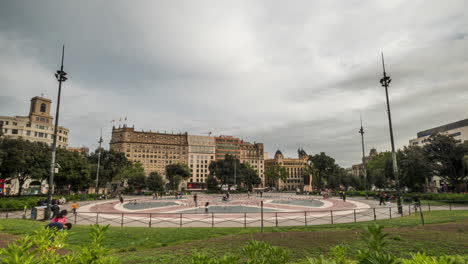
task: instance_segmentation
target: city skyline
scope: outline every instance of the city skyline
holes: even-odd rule
[[[60,62],[60,46],[66,43],[65,68],[70,78],[63,86],[60,125],[71,129],[69,146],[96,147],[101,127],[107,148],[111,138],[112,119],[128,116],[127,124],[143,130],[185,132],[196,135],[207,132],[236,136],[251,142],[262,142],[270,156],[279,148],[287,157],[294,157],[299,146],[311,154],[326,152],[345,168],[360,162],[361,151],[359,115],[363,116],[367,154],[372,146],[380,152],[390,149],[384,90],[378,82],[382,75],[380,52],[385,52],[387,72],[393,79],[389,92],[397,148],[404,146],[419,131],[466,118],[468,49],[467,33],[463,1],[440,2],[348,3],[342,4],[298,2],[287,6],[270,3],[235,2],[219,2],[217,6],[187,2],[182,5],[153,3],[135,5],[118,1],[113,4],[60,3],[15,1],[0,3],[0,88],[0,116],[23,115],[31,97],[43,94],[55,104],[57,85],[53,75]],[[101,8],[106,8],[106,14],[102,15]]]

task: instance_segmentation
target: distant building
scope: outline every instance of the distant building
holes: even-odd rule
[[[28,116],[0,116],[0,137],[3,137],[15,139],[21,138],[33,142],[42,142],[52,146],[53,141],[54,127],[54,120],[50,113],[52,100],[37,96],[31,99],[30,108]],[[23,186],[23,194],[37,194],[46,193],[48,190],[48,185],[46,180],[41,181],[35,180],[27,180]],[[0,193],[11,195],[17,194],[19,190],[19,182],[15,179],[6,179],[0,186]],[[57,147],[67,147],[69,139],[69,129],[58,125],[57,142]]]
[[[215,137],[216,149],[216,160],[220,160],[224,159],[226,154],[228,154],[234,157],[235,158],[240,159],[240,140],[241,139],[230,136],[218,136],[220,137]]]
[[[187,186],[188,189],[205,189],[207,179],[210,174],[209,167],[210,163],[215,160],[216,149],[215,138],[210,136],[206,136],[188,135],[188,163],[192,174],[188,181]]]
[[[353,165],[352,164],[351,174],[356,177],[360,177],[363,176],[363,164],[361,161],[361,163]],[[379,154],[376,150],[375,148],[371,148],[369,155],[364,157],[365,163],[368,164],[368,162],[372,160],[373,158]],[[348,168],[347,170],[348,174],[350,171]]]
[[[50,114],[52,100],[45,98],[36,96],[31,99],[30,110],[28,116],[0,116],[0,137],[7,137],[15,139],[20,138],[34,142],[42,142],[51,145],[53,141],[54,127],[53,117]],[[69,129],[68,129],[59,125],[58,130],[57,147],[67,147],[69,138]]]
[[[264,172],[265,168],[264,159],[264,148],[263,143],[252,143],[241,141],[240,144],[240,163],[248,163],[256,172],[257,170],[258,175],[261,179],[261,186],[257,187],[265,187],[265,181]]]
[[[418,132],[417,134],[417,138],[409,140],[409,146],[422,146],[428,143],[430,136],[438,133],[444,135],[451,136],[459,143],[463,142],[468,141],[468,119],[464,119],[459,121],[433,128]],[[448,182],[444,181],[441,177],[437,176],[433,176],[429,187],[434,191],[437,189],[448,185]]]
[[[110,144],[110,149],[116,151],[125,153],[125,155],[130,161],[139,162],[142,164],[146,174],[154,171],[164,176],[166,165],[180,163],[187,164],[188,160],[188,137],[187,133],[171,134],[167,133],[135,131],[133,127],[122,126],[118,128],[112,127],[112,136]]]
[[[280,150],[277,150],[275,154],[273,159],[269,159],[265,160],[265,170],[272,166],[277,165],[281,166],[286,168],[288,172],[288,177],[285,181],[280,180],[278,184],[279,189],[294,190],[299,189],[303,190],[305,186],[309,184],[309,181],[305,179],[304,174],[304,168],[308,161],[309,157],[303,150],[298,150],[298,158],[285,158]]]
[[[88,156],[89,154],[89,148],[85,147],[67,147],[66,149],[73,152],[76,152],[84,156]]]
[[[429,137],[434,134],[439,133],[445,135],[452,136],[457,142],[461,142],[468,141],[468,119],[464,119],[459,121],[433,128],[418,132],[417,134],[417,138],[409,140],[409,146],[420,146],[425,144],[429,141]]]

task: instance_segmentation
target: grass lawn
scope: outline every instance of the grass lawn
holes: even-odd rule
[[[183,228],[111,227],[107,233],[104,245],[109,248],[113,255],[117,256],[125,263],[186,263],[190,255],[197,251],[204,251],[214,255],[221,255],[231,253],[239,253],[248,240],[253,239],[262,240],[271,244],[285,247],[291,250],[292,257],[297,260],[302,259],[306,256],[315,256],[327,253],[332,246],[339,245],[345,245],[350,248],[350,252],[362,246],[359,236],[361,228],[370,222],[360,223],[298,227],[265,228],[265,233],[260,233],[260,228]],[[400,256],[406,256],[409,252],[424,251],[431,255],[452,254],[461,254],[468,255],[468,211],[434,211],[425,213],[426,226],[421,227],[419,214],[397,219],[375,221],[385,227],[385,231],[390,233],[391,242],[388,249]],[[25,235],[42,228],[45,224],[37,221],[25,220],[1,219],[0,224],[0,235]],[[71,250],[88,243],[89,226],[74,226],[67,239],[67,245]]]

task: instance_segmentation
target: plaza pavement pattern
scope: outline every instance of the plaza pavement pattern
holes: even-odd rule
[[[92,203],[79,207],[77,215],[70,215],[69,219],[77,224],[84,225],[97,223],[102,224],[109,224],[113,226],[167,227],[247,227],[276,226],[300,226],[345,223],[400,217],[395,204],[381,206],[370,200],[348,198],[345,202],[337,198],[324,198],[316,196],[310,196],[276,193],[266,193],[261,197],[256,195],[232,194],[228,202],[222,202],[222,195],[197,194],[198,207],[196,207],[192,196],[184,196],[180,199],[176,199],[172,196],[163,197],[156,200],[151,198],[125,197],[123,205],[117,200],[109,200]],[[263,214],[258,212],[247,213],[219,212],[210,212],[210,208],[214,207],[233,206],[259,207],[262,200],[265,210]],[[177,204],[161,207],[135,210],[124,208],[126,204],[153,203],[151,202],[173,202]],[[273,200],[291,200],[295,201],[304,200],[312,200],[321,201],[323,205],[316,207],[287,204],[272,203]],[[204,208],[205,202],[209,202],[208,213],[186,213],[182,211],[196,208]],[[407,212],[403,214],[408,215],[409,208],[405,208]],[[275,210],[266,212],[268,209]]]

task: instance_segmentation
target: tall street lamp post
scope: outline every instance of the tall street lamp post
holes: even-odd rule
[[[57,137],[59,117],[60,100],[61,96],[61,90],[62,82],[64,82],[68,79],[66,78],[67,73],[63,71],[64,55],[64,46],[63,44],[62,53],[61,68],[54,74],[58,82],[59,82],[58,95],[56,111],[55,120],[53,140],[52,147],[52,154],[50,168],[49,182],[48,199],[47,208],[45,218],[50,219],[51,206],[54,187],[53,188],[54,180],[55,165],[56,153]]]
[[[392,151],[392,157],[393,171],[395,179],[396,189],[396,195],[397,201],[398,213],[402,215],[403,211],[401,200],[401,196],[399,180],[398,169],[395,150],[393,132],[392,124],[390,107],[388,93],[388,87],[391,81],[391,80],[390,76],[387,76],[386,73],[383,52],[382,54],[383,74],[383,78],[380,79],[380,82],[383,87],[385,87],[387,109],[389,124],[390,135]]]
[[[103,141],[102,136],[102,130],[101,128],[101,133],[100,138],[98,142],[99,143],[98,154],[98,159],[96,175],[96,194],[98,194],[99,189],[98,185],[99,186],[98,182],[99,180],[100,162],[101,152],[101,145]]]
[[[364,136],[364,131],[362,123],[362,117],[361,120],[361,127],[359,131],[360,135],[361,133],[362,149],[362,159],[363,169],[363,173],[365,184],[365,196],[367,200],[368,198],[368,185],[367,176],[366,165],[365,154],[364,141],[363,134]]]

